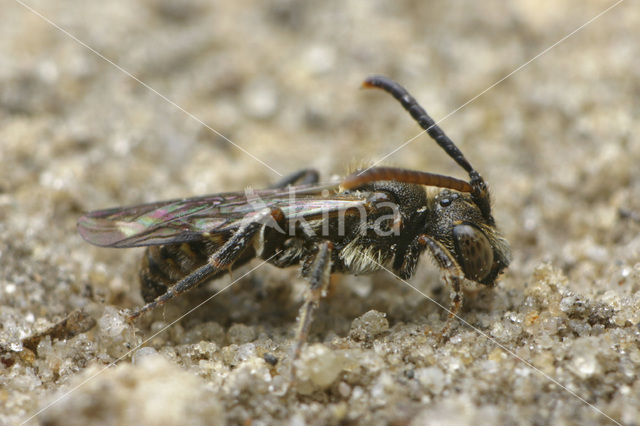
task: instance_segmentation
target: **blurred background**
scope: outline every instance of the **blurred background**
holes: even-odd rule
[[[636,309],[640,298],[640,140],[640,9],[634,1],[624,1],[536,59],[531,60],[615,3],[601,0],[441,1],[253,1],[155,0],[107,2],[10,0],[3,2],[0,30],[0,275],[4,288],[0,290],[0,342],[7,346],[80,306],[100,315],[105,306],[131,307],[140,303],[136,276],[140,252],[99,249],[82,242],[75,229],[76,220],[85,211],[166,199],[265,186],[302,167],[316,167],[324,178],[379,160],[421,131],[393,99],[381,92],[360,90],[362,80],[373,73],[391,76],[410,91],[455,142],[492,188],[496,220],[513,248],[514,262],[499,286],[499,317],[509,310],[520,312],[527,286],[539,279],[539,268],[552,268],[567,288],[595,302]],[[388,276],[339,278],[347,302],[329,300],[326,321],[314,329],[321,342],[347,334],[352,320],[373,307],[387,313],[391,327],[442,313],[410,290],[397,292],[398,283]],[[295,272],[265,268],[253,279],[282,290],[288,306],[284,319],[266,319],[252,311],[241,314],[208,312],[207,321],[268,323],[272,334],[286,336],[293,325],[303,283]],[[0,395],[9,408],[3,420],[13,422],[37,408],[35,397],[51,396],[67,380],[28,374],[25,366]],[[384,164],[465,177],[465,173],[424,134],[384,160]],[[413,283],[447,305],[449,292],[438,283],[439,273],[426,258]],[[23,387],[25,399],[16,398],[16,379],[41,384]],[[85,368],[75,363],[59,376],[71,379]],[[176,316],[202,299],[205,292],[176,308]],[[624,414],[611,392],[601,402]],[[181,344],[175,334],[155,346]],[[251,307],[270,309],[268,302],[251,299]],[[602,418],[585,407],[584,417]],[[620,324],[638,324],[632,315]],[[116,358],[102,354],[104,364]],[[100,348],[84,362],[94,361]]]

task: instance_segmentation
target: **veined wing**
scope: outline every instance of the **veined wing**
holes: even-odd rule
[[[326,192],[327,196],[322,196],[323,191],[335,191],[337,184],[322,185],[311,185],[274,189],[216,194],[212,195],[150,203],[135,206],[114,208],[87,213],[78,220],[78,231],[86,241],[98,246],[123,248],[186,242],[204,239],[204,234],[222,233],[236,229],[243,219],[249,220],[255,214],[267,207],[279,207],[287,218],[306,217],[334,211],[345,210],[362,204],[364,198],[355,194],[343,195]]]

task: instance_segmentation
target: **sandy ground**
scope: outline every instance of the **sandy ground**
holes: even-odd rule
[[[640,415],[640,84],[640,9],[634,0],[625,1],[497,85],[501,79],[610,6],[614,1],[367,1],[300,2],[287,0],[256,1],[148,0],[137,2],[28,1],[30,6],[70,34],[65,34],[17,2],[4,0],[0,20],[0,395],[0,424],[234,424],[639,424]],[[141,305],[137,273],[141,250],[100,249],[83,242],[76,231],[76,220],[83,212],[113,206],[264,186],[301,167],[315,167],[326,176],[344,173],[356,163],[375,161],[419,133],[418,127],[391,98],[379,92],[358,90],[361,80],[374,72],[389,75],[410,89],[459,146],[492,187],[496,220],[513,247],[514,262],[495,289],[468,296],[461,316],[469,325],[456,323],[450,340],[440,343],[425,331],[441,328],[446,315],[435,303],[383,271],[370,277],[335,276],[329,296],[318,313],[293,387],[285,379],[293,330],[305,283],[296,271],[262,266],[139,348],[140,344],[232,281],[227,277],[203,287],[139,320],[134,328],[123,323],[118,310]],[[387,164],[466,177],[433,142],[423,135],[385,160]],[[449,293],[427,255],[410,283],[437,302],[449,306]],[[79,308],[88,317],[45,335],[41,334]],[[68,330],[96,322],[90,330],[69,338]],[[234,280],[258,266],[257,262],[235,271]]]

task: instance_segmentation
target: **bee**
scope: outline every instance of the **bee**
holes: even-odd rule
[[[452,302],[442,335],[446,333],[462,304],[462,285],[465,280],[492,287],[511,260],[509,244],[498,231],[491,210],[491,202],[487,184],[454,143],[402,86],[387,77],[373,76],[364,80],[363,87],[381,89],[392,95],[449,156],[469,174],[469,181],[432,173],[389,167],[375,167],[355,171],[340,181],[320,184],[318,171],[304,169],[267,188],[254,191],[224,193],[88,212],[78,220],[78,232],[88,242],[98,246],[121,248],[146,246],[139,275],[145,305],[129,313],[130,321],[206,281],[213,279],[256,258],[281,268],[298,265],[309,284],[300,312],[292,356],[293,361],[297,358],[306,339],[313,315],[328,286],[330,274],[366,274],[387,268],[403,279],[411,277],[422,254],[427,251],[435,261],[452,292]]]

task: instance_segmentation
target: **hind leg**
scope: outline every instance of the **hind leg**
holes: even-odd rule
[[[221,246],[222,242],[215,244],[209,241],[194,241],[177,244],[172,244],[161,246],[151,246],[147,248],[143,256],[139,273],[139,280],[143,298],[146,303],[153,301],[159,296],[165,293],[167,289],[193,271],[207,263],[208,257],[207,253],[213,253]]]
[[[240,226],[236,232],[214,253],[210,256],[206,263],[170,287],[162,294],[130,314],[128,320],[134,320],[146,312],[164,304],[179,295],[195,287],[207,279],[231,269],[233,265],[242,255],[246,249],[252,246],[253,239],[269,219],[274,220],[276,224],[282,224],[284,217],[283,212],[277,208],[264,210],[249,221]]]

